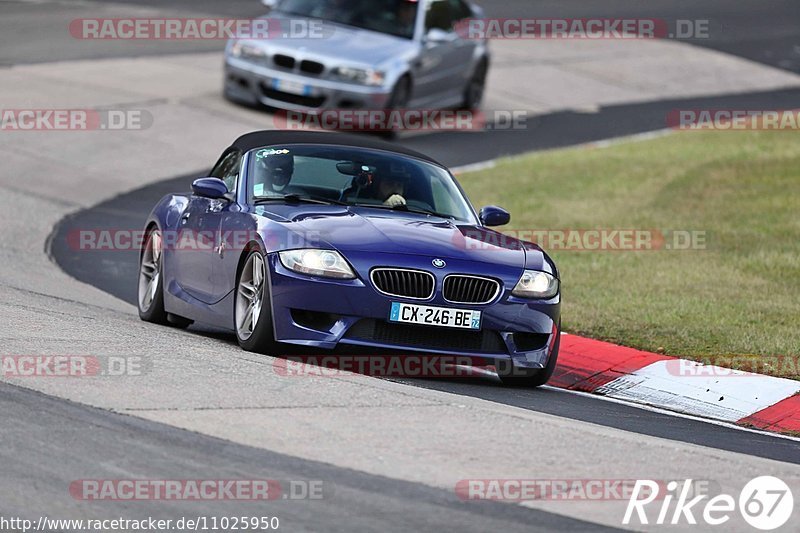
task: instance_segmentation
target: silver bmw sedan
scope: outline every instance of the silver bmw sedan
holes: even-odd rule
[[[474,109],[479,106],[483,95],[490,60],[487,42],[483,39],[472,39],[459,28],[483,16],[482,9],[463,0],[263,0],[270,10],[265,17],[271,28],[279,29],[263,39],[236,39],[229,41],[226,48],[224,94],[230,100],[311,114],[328,109],[443,109],[455,107]]]

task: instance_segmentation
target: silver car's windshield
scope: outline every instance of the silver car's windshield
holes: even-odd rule
[[[385,151],[346,146],[309,144],[288,144],[268,146],[252,150],[248,157],[248,198],[253,203],[279,201],[343,204],[379,209],[391,209],[446,217],[469,224],[476,224],[474,213],[449,172],[442,167],[411,157]]]
[[[290,15],[316,18],[409,39],[413,38],[418,6],[418,2],[411,0],[282,0],[277,8],[280,12]]]

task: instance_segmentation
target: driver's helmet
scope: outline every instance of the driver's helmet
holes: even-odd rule
[[[271,189],[279,191],[285,188],[291,180],[294,170],[294,156],[286,149],[264,148],[256,152],[256,163],[262,182]]]
[[[381,183],[391,183],[402,188],[406,188],[409,183],[412,179],[413,170],[405,163],[397,161],[393,161],[379,166],[375,176],[374,183],[380,186]]]

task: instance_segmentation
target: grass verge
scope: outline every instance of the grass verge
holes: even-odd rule
[[[724,365],[726,359],[761,373],[800,379],[800,212],[800,135],[796,132],[681,132],[645,141],[625,142],[601,148],[582,147],[544,152],[500,160],[495,167],[462,175],[458,178],[476,205],[497,204],[512,212],[512,223],[501,230],[511,233],[534,230],[637,229],[661,231],[669,245],[693,231],[705,236],[705,246],[687,250],[612,251],[553,249],[542,243],[558,264],[562,276],[564,329],[573,333],[647,350]]]

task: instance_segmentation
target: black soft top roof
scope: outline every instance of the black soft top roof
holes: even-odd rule
[[[230,147],[246,152],[259,147],[282,144],[323,144],[349,146],[389,151],[418,158],[442,166],[439,162],[428,156],[401,146],[371,138],[366,135],[357,135],[331,132],[305,131],[264,130],[243,134]]]

